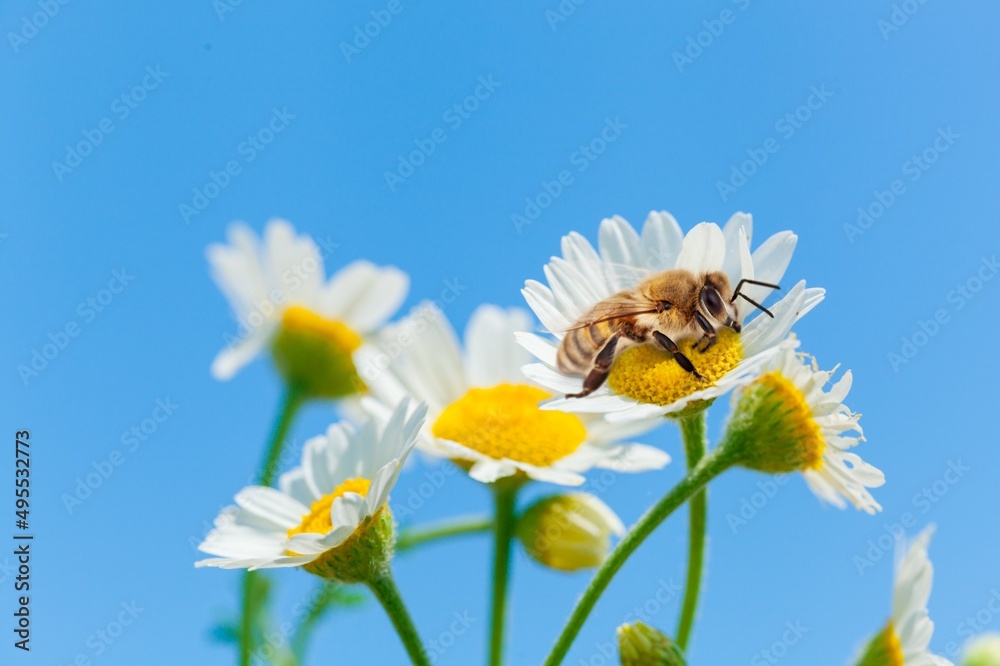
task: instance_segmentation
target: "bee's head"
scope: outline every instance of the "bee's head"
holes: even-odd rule
[[[704,281],[699,294],[699,310],[716,325],[730,328],[738,333],[742,330],[738,312],[736,306],[732,301],[732,290],[727,276],[723,272],[716,271],[705,274]]]

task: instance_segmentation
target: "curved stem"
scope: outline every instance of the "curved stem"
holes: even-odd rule
[[[493,527],[493,520],[486,516],[466,516],[446,520],[435,523],[408,528],[400,531],[396,544],[396,550],[400,552],[408,550],[420,545],[442,539],[469,534],[488,532]]]
[[[306,394],[300,389],[294,386],[289,386],[284,393],[274,425],[269,443],[257,477],[259,485],[268,486],[273,482],[289,429],[295,416],[305,400]]]
[[[368,586],[382,605],[393,624],[405,647],[412,663],[417,666],[430,666],[430,662],[410,616],[404,605],[402,598],[390,572],[387,570],[383,575],[369,582]]]
[[[736,461],[723,447],[719,447],[705,458],[682,480],[641,517],[612,552],[591,581],[576,605],[562,632],[545,662],[545,666],[556,666],[561,663],[592,609],[615,575],[631,555],[658,526],[675,510]]]
[[[295,415],[305,400],[305,393],[296,387],[290,386],[285,389],[264,458],[257,474],[257,480],[260,485],[269,486],[273,481],[288,432]],[[244,573],[242,589],[241,614],[239,633],[239,666],[249,666],[253,645],[252,626],[254,614],[254,600],[252,596],[253,578],[258,573],[249,571]]]
[[[686,651],[692,629],[697,608],[702,578],[705,548],[707,516],[707,490],[703,489],[692,497],[689,503],[689,545],[688,564],[684,598],[676,636],[676,641],[682,651]],[[706,415],[704,410],[694,415],[680,418],[680,425],[684,443],[688,469],[693,469],[703,457],[706,449],[705,432]]]
[[[496,510],[494,530],[495,542],[493,577],[493,593],[491,618],[489,666],[499,666],[502,662],[507,591],[510,566],[510,547],[515,525],[515,513],[516,487],[497,485],[494,489]]]
[[[254,573],[248,571],[243,574],[241,589],[241,619],[239,631],[239,666],[249,666],[251,653],[253,649],[253,642],[252,633]]]

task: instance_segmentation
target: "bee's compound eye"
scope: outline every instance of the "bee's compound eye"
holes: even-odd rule
[[[722,300],[717,290],[711,286],[707,286],[702,290],[701,299],[704,306],[712,316],[718,319],[725,316],[725,308]]]

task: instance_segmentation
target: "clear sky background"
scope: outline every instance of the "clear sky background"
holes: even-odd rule
[[[865,414],[863,456],[887,473],[878,517],[821,506],[799,478],[790,478],[743,525],[731,522],[768,477],[731,472],[711,486],[708,576],[690,655],[691,664],[752,664],[795,623],[808,630],[784,651],[781,664],[842,664],[889,617],[892,553],[863,568],[858,563],[898,522],[939,525],[931,550],[937,573],[930,606],[938,652],[963,641],[969,616],[996,631],[1000,589],[996,419],[1000,288],[996,210],[1000,47],[995,4],[879,0],[858,8],[837,2],[572,3],[530,2],[501,7],[467,2],[240,3],[182,0],[168,3],[52,2],[10,1],[0,9],[1,160],[0,274],[4,296],[0,380],[5,447],[20,428],[32,432],[33,650],[27,658],[10,647],[13,601],[10,546],[0,547],[0,663],[67,664],[82,655],[96,665],[233,663],[232,650],[210,639],[211,624],[235,609],[238,573],[195,569],[192,542],[254,471],[280,390],[268,361],[258,361],[226,384],[211,379],[208,364],[234,328],[226,303],[209,278],[203,251],[237,218],[257,228],[278,215],[329,244],[332,268],[359,257],[401,266],[413,277],[408,307],[457,283],[463,288],[446,312],[460,328],[480,302],[522,305],[520,292],[572,229],[594,239],[600,219],[618,213],[639,224],[651,209],[669,209],[685,227],[743,210],[754,214],[757,242],[785,228],[801,235],[787,278],[828,288],[828,300],[797,328],[806,350],[856,373],[849,406]],[[399,583],[428,641],[446,632],[456,611],[475,620],[437,663],[477,663],[485,649],[489,539],[475,537],[398,558]],[[625,567],[585,627],[566,663],[596,665],[616,626],[684,572],[685,518],[679,513]],[[590,574],[559,575],[516,555],[510,625],[510,664],[539,663]],[[332,616],[318,631],[311,663],[401,663],[404,654],[381,610],[370,600],[361,610]],[[678,462],[662,472],[616,478],[601,496],[630,524],[682,474],[678,432],[666,424],[646,440],[675,454]],[[456,474],[412,518],[416,522],[489,509],[485,489]],[[565,169],[573,178],[530,224],[517,229],[511,218]],[[72,512],[61,499],[118,450],[122,463]],[[412,174],[389,183],[385,174],[436,131],[444,139]],[[36,376],[17,371],[68,325],[78,332]],[[287,614],[313,583],[301,572],[283,571],[278,611]],[[178,407],[130,452],[122,434],[152,416],[160,399]],[[293,429],[298,444],[337,417],[331,405],[315,404]],[[124,602],[142,610],[110,645],[94,637],[120,616]],[[654,603],[647,622],[673,632],[679,602]],[[239,171],[208,201],[195,197],[232,160]],[[578,153],[610,123],[618,134],[593,160]],[[446,113],[478,90],[481,79],[493,82],[468,118]],[[2,489],[0,541],[13,534],[12,492]],[[373,11],[386,23],[361,49],[351,44]],[[420,485],[429,469],[418,465],[401,478],[397,499]],[[273,121],[283,129],[259,149],[243,142]],[[710,413],[710,433],[717,438],[727,411],[724,399]],[[12,454],[3,455],[2,488],[12,485]],[[107,302],[116,270],[132,278]],[[81,142],[97,143],[78,160],[66,151]]]

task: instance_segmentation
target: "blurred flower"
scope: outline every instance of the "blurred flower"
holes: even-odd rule
[[[279,489],[259,486],[246,487],[235,496],[236,506],[224,508],[199,550],[217,557],[196,562],[196,566],[252,569],[298,566],[324,578],[346,582],[370,581],[384,569],[393,552],[393,521],[386,502],[399,474],[401,462],[407,457],[423,422],[426,408],[402,402],[381,430],[371,419],[357,431],[347,423],[331,425],[325,434],[308,440],[304,448],[302,466],[280,476]]]
[[[856,666],[953,666],[949,660],[931,653],[928,648],[934,626],[928,615],[927,604],[931,591],[933,576],[933,568],[927,554],[927,548],[934,529],[929,526],[907,548],[897,567],[892,606],[892,618],[882,630],[870,640]],[[901,539],[897,544],[897,548],[901,548],[903,544]]]
[[[573,571],[602,565],[609,551],[611,534],[621,537],[625,532],[625,526],[615,513],[601,500],[589,493],[575,492],[543,498],[526,510],[518,522],[517,534],[530,557],[546,566],[563,571]]]
[[[298,386],[312,397],[339,397],[357,392],[363,385],[357,378],[352,356],[365,336],[376,330],[398,309],[408,291],[408,276],[394,267],[377,267],[369,262],[355,261],[324,283],[324,265],[320,250],[309,236],[296,234],[291,224],[283,220],[270,220],[261,239],[243,223],[232,224],[228,232],[229,244],[213,244],[208,248],[207,255],[215,281],[228,299],[239,324],[239,337],[218,354],[211,367],[213,377],[225,381],[270,346],[277,366],[289,384]]]
[[[619,643],[620,660],[622,666],[685,666],[685,662],[682,652],[666,635],[640,621],[620,626],[617,631]]]
[[[841,508],[845,506],[844,497],[857,508],[872,514],[882,509],[867,489],[884,484],[883,473],[850,451],[863,437],[859,423],[860,415],[852,413],[842,402],[851,388],[852,375],[849,371],[827,391],[823,391],[834,372],[818,371],[814,358],[796,352],[798,341],[793,338],[785,342],[776,356],[762,368],[762,375],[740,391],[726,432],[725,443],[739,448],[740,464],[755,470],[773,473],[801,471],[811,489],[819,497]]]
[[[986,633],[975,638],[968,643],[964,651],[963,662],[963,666],[1000,666],[1000,633]]]
[[[428,404],[428,425],[417,447],[432,455],[457,461],[475,479],[487,484],[512,475],[567,485],[580,485],[584,479],[581,474],[594,467],[634,472],[663,468],[669,461],[668,454],[643,444],[624,444],[619,441],[645,432],[659,424],[659,419],[647,419],[627,424],[612,424],[601,418],[539,409],[539,402],[552,395],[526,379],[520,369],[529,356],[512,338],[515,331],[531,326],[530,316],[522,310],[483,305],[474,312],[466,329],[464,357],[453,327],[435,305],[423,304],[400,322],[383,330],[374,343],[358,350],[358,365],[372,396],[360,399],[364,410],[384,418],[390,407],[407,395]]]

